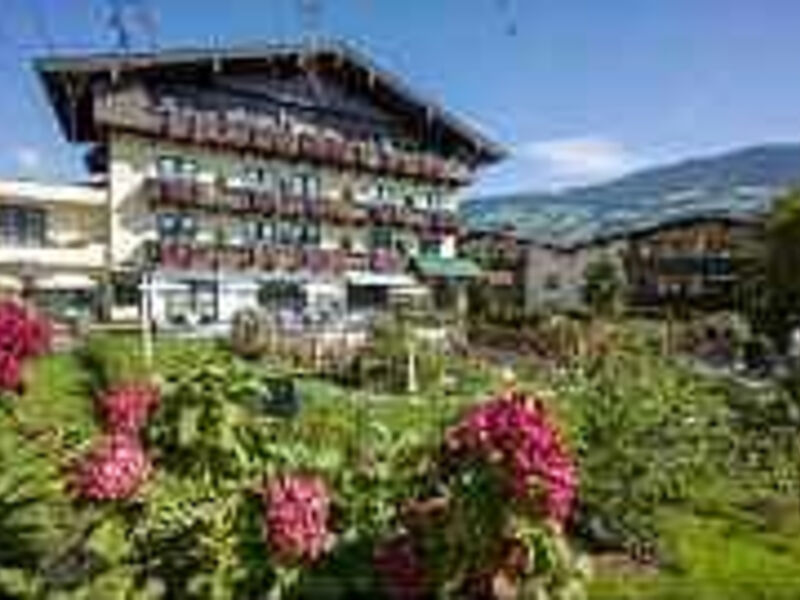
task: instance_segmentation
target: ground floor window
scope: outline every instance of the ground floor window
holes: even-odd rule
[[[39,309],[55,319],[90,319],[97,316],[99,307],[99,298],[96,290],[38,290],[33,292],[33,301]]]
[[[349,309],[354,311],[375,310],[385,309],[388,305],[389,294],[387,286],[366,285],[354,286],[352,285],[348,287],[348,305]]]
[[[277,280],[263,283],[260,288],[258,294],[259,305],[271,311],[277,311],[283,309],[292,309],[301,310],[304,304],[305,296],[299,284],[293,282]]]
[[[178,325],[196,324],[208,324],[218,321],[218,288],[214,282],[187,282],[184,288],[164,291],[165,313],[168,322]]]
[[[120,272],[112,274],[112,281],[113,301],[115,306],[139,306],[140,302],[140,276],[136,273],[130,273]]]

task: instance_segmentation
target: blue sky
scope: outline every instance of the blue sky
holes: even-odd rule
[[[472,193],[551,188],[606,179],[639,167],[763,142],[800,140],[800,0],[321,0],[321,32],[355,42],[386,68],[396,71],[413,86],[473,121],[512,151],[513,158],[483,174]],[[83,176],[80,154],[63,141],[30,66],[30,58],[53,48],[59,52],[110,48],[113,40],[107,26],[109,0],[0,0],[0,175],[72,180]],[[267,39],[296,39],[304,30],[297,8],[304,0],[140,0],[155,13],[159,45],[247,43]]]

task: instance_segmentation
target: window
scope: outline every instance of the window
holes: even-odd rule
[[[427,196],[427,201],[428,209],[437,211],[442,210],[443,206],[442,197],[438,192],[429,192]]]
[[[159,157],[157,163],[157,170],[159,178],[170,179],[194,179],[198,173],[198,164],[196,160],[176,155],[165,155]]]
[[[321,184],[319,175],[311,173],[303,173],[294,175],[291,182],[291,192],[293,196],[305,198],[319,198],[321,191]]]
[[[281,245],[294,245],[299,242],[302,234],[302,225],[295,225],[294,223],[285,221],[280,221],[276,223],[275,230],[276,242]]]
[[[267,167],[260,167],[252,166],[244,169],[242,178],[245,186],[262,191],[274,192],[276,176],[273,171]]]
[[[302,226],[301,241],[304,244],[314,246],[319,246],[321,239],[321,228],[319,223],[315,223],[307,223]]]
[[[421,254],[426,255],[439,255],[441,251],[441,241],[437,238],[425,238],[420,241],[420,250]]]
[[[278,185],[278,189],[281,197],[287,197],[291,196],[292,192],[292,183],[291,179],[287,176],[280,176],[277,181]]]
[[[246,245],[259,243],[263,238],[263,228],[262,223],[255,221],[247,221],[242,226],[242,240]]]
[[[371,249],[391,249],[393,238],[391,229],[387,227],[373,227],[370,232],[371,238]]]
[[[211,282],[192,281],[187,283],[187,287],[183,289],[170,290],[164,293],[165,312],[168,321],[173,324],[188,324],[190,319],[201,324],[214,323],[217,319],[217,286]]]
[[[120,306],[138,306],[140,302],[139,276],[135,273],[121,272],[112,274],[112,279],[111,284],[114,304]]]
[[[545,279],[544,285],[545,289],[551,291],[557,291],[560,287],[560,276],[556,273],[549,273]]]
[[[157,221],[157,227],[160,239],[192,241],[196,236],[197,232],[197,223],[194,217],[190,215],[185,215],[169,213],[158,214]]]
[[[44,246],[46,241],[46,215],[45,210],[11,205],[0,205],[0,243],[9,245],[28,246]]]

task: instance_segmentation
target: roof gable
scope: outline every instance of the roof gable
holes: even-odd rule
[[[346,44],[324,42],[311,45],[295,44],[271,44],[236,48],[168,50],[152,53],[102,54],[71,56],[52,56],[38,59],[35,64],[57,114],[65,135],[72,141],[92,141],[92,97],[99,86],[107,86],[126,79],[146,79],[175,82],[207,80],[212,77],[238,87],[249,85],[257,88],[258,81],[276,70],[293,70],[320,75],[329,82],[338,79],[338,86],[327,85],[329,91],[339,88],[348,90],[369,98],[371,105],[380,107],[382,111],[433,130],[474,157],[475,163],[487,163],[499,160],[505,156],[504,150],[461,119],[454,116],[439,105],[413,92],[399,79],[376,65],[362,54]],[[362,103],[351,108],[369,116],[376,116]]]

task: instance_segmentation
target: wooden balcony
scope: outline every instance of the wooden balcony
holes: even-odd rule
[[[250,150],[291,160],[300,159],[337,166],[371,171],[376,173],[456,185],[470,183],[471,170],[459,162],[422,152],[386,151],[370,141],[336,139],[326,134],[313,134],[306,132],[295,134],[254,115],[230,115],[226,113],[182,108],[165,109],[124,103],[111,104],[104,102],[95,107],[97,123],[107,128],[127,130],[154,137],[160,137],[183,143],[241,151]]]
[[[192,271],[252,271],[321,274],[339,275],[346,271],[370,271],[380,273],[398,273],[405,271],[406,259],[396,253],[386,250],[377,250],[371,253],[349,254],[341,249],[331,249],[291,247],[266,244],[250,247],[193,243],[176,241],[152,242],[148,248],[149,261],[153,267]]]
[[[144,183],[144,192],[154,209],[164,207],[186,211],[239,214],[242,218],[256,214],[269,218],[274,217],[295,221],[310,221],[331,223],[335,225],[356,227],[375,225],[411,230],[417,233],[456,234],[460,231],[456,215],[443,211],[429,211],[391,205],[377,205],[369,207],[320,197],[288,196],[281,197],[269,191],[226,186],[222,180],[214,184],[197,182],[189,180],[151,178]]]

